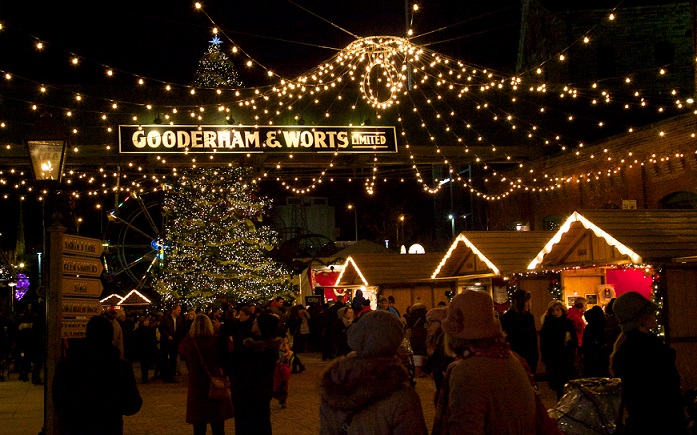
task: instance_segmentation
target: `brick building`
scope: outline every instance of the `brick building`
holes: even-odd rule
[[[664,89],[680,88],[689,93],[694,92],[694,57],[690,3],[640,0],[622,2],[619,8],[616,1],[570,1],[524,0],[521,21],[521,37],[517,69],[521,72],[535,69],[544,62],[545,80],[557,83],[597,80],[611,81],[615,79],[623,80],[630,75],[634,85],[646,91],[659,93]],[[564,62],[557,61],[559,53],[564,55]],[[586,35],[590,39],[588,44],[581,42]],[[671,74],[660,74],[660,69],[668,70]]]
[[[578,209],[621,208],[655,209],[660,208],[697,208],[697,119],[694,111],[680,115],[661,120],[637,117],[632,123],[645,126],[599,140],[576,150],[527,162],[524,167],[504,172],[506,180],[519,180],[515,188],[503,183],[488,188],[488,194],[503,198],[487,203],[488,230],[520,228],[532,230],[552,230],[561,219]],[[565,52],[566,62],[544,62],[545,80],[555,83],[596,80],[608,83],[623,77],[632,77],[633,85],[655,101],[668,101],[667,89],[680,89],[685,100],[694,94],[694,56],[691,27],[690,3],[648,4],[661,2],[625,2],[634,6],[614,10],[591,7],[608,2],[596,1],[584,2],[584,7],[572,8],[573,2],[564,2],[563,6],[540,0],[525,0],[523,7],[523,23],[518,67],[522,72],[561,52]],[[585,34],[590,34],[595,43],[588,47],[572,42]],[[656,76],[661,67],[672,71],[665,78]],[[609,15],[615,12],[618,23],[609,24]]]
[[[555,222],[579,209],[622,208],[656,209],[661,208],[697,208],[697,118],[691,113],[652,124],[636,132],[619,135],[585,148],[580,154],[570,153],[564,156],[542,159],[528,163],[524,169],[506,174],[509,179],[521,178],[521,186],[501,200],[488,202],[489,229],[508,229],[519,224],[532,230],[554,229]]]

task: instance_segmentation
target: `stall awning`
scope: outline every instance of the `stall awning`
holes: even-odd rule
[[[499,276],[514,273],[525,272],[530,262],[550,238],[553,233],[548,231],[471,231],[460,233],[431,274],[432,278]]]
[[[527,269],[538,269],[599,264],[636,264],[671,261],[673,258],[693,256],[697,254],[697,210],[586,210],[574,212],[551,238],[530,264]]]
[[[377,254],[357,254],[349,256],[337,281],[336,286],[349,285],[359,285],[372,286],[406,284],[429,281],[431,273],[442,256],[442,252],[422,254],[389,255]]]

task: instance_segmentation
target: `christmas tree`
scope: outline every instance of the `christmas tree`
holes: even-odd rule
[[[263,214],[269,207],[270,201],[254,196],[255,186],[251,181],[252,170],[248,168],[200,168],[181,173],[177,182],[168,187],[163,202],[163,212],[169,216],[165,230],[167,235],[165,266],[158,277],[155,287],[166,303],[174,300],[185,301],[194,306],[207,306],[217,299],[233,303],[265,302],[278,295],[286,296],[291,292],[290,272],[280,263],[272,259],[268,254],[278,241],[278,234],[267,226],[261,225]]]
[[[207,51],[200,60],[197,70],[195,74],[193,84],[199,87],[218,88],[222,87],[239,88],[243,86],[240,80],[231,60],[221,50],[222,41],[216,35],[211,41]]]

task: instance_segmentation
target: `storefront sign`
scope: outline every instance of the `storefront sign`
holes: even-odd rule
[[[210,125],[200,126],[178,125],[119,125],[119,152],[126,154],[133,153],[150,154],[173,153],[279,153],[291,154],[304,153],[397,153],[396,127],[374,126],[369,127],[359,126],[316,127],[308,126],[248,126]]]

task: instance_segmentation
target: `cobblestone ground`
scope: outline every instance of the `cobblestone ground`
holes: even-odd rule
[[[174,384],[166,384],[157,381],[138,386],[145,403],[138,414],[124,419],[124,435],[188,434],[193,432],[193,427],[185,423],[187,384],[186,373],[178,377],[179,382]],[[328,366],[328,362],[322,362],[319,353],[300,354],[307,371],[291,376],[287,408],[282,409],[276,400],[271,403],[271,414],[273,430],[276,435],[294,435],[319,433],[319,400],[318,383],[321,372]],[[0,384],[0,435],[37,435],[42,428],[43,416],[43,387],[16,380],[18,375],[14,374]],[[420,394],[427,425],[431,429],[435,411],[432,399],[433,395],[432,379],[420,377],[417,381],[416,390]],[[540,384],[545,404],[550,407],[555,403],[554,394],[546,388],[546,384]],[[226,425],[226,434],[234,434],[234,420],[227,420]],[[135,367],[136,379],[140,380],[140,370],[136,363]],[[182,371],[186,371],[182,363]]]

